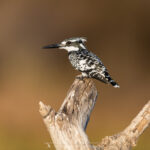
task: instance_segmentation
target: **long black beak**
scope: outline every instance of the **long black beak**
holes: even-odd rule
[[[57,48],[61,47],[60,46],[60,44],[52,44],[42,47],[44,49]]]

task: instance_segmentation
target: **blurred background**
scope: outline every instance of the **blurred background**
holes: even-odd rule
[[[100,57],[114,79],[120,84],[121,88],[117,89],[94,80],[98,90],[99,95],[88,126],[87,131],[91,143],[96,144],[104,137],[119,132],[125,128],[149,99],[150,95],[150,38],[150,1],[140,0],[125,0],[121,1],[117,0],[96,0],[92,1],[88,0],[79,1],[79,0],[74,1],[66,0],[61,1],[57,0],[11,0],[7,1],[1,0],[0,3],[0,150],[24,150],[29,149],[44,150],[48,149],[47,142],[54,149],[48,133],[40,115],[38,111],[39,107],[37,103],[41,100],[47,104],[58,110],[65,97],[68,90],[75,78],[79,73],[72,68],[68,60],[66,51],[57,49],[53,50],[49,50],[41,49],[42,46],[52,43],[60,42],[62,40],[72,37],[85,36],[88,40],[87,45],[88,49],[95,53]],[[135,150],[150,150],[150,129],[147,129],[142,135],[139,140],[138,145]]]

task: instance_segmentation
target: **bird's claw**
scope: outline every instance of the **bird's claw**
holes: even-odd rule
[[[81,75],[77,75],[76,78],[76,79],[83,80],[85,78]]]

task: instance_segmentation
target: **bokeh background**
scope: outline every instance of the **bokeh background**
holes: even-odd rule
[[[121,1],[117,0],[85,0],[79,1],[61,0],[10,0],[6,1],[0,0],[0,150],[34,150],[48,150],[47,142],[53,148],[49,135],[38,111],[38,102],[41,100],[50,105],[57,110],[65,97],[67,92],[75,77],[79,73],[72,68],[67,58],[67,52],[62,50],[44,50],[40,47],[51,43],[55,43],[67,38],[72,37],[84,36],[88,38],[87,48],[99,56],[115,80],[117,80],[121,87],[120,89],[115,89],[98,81],[94,80],[99,93],[97,103],[93,112],[87,129],[87,133],[91,142],[97,144],[105,135],[111,135],[120,131],[126,127],[149,99],[150,95],[150,38],[150,1],[142,0],[125,0]],[[150,150],[150,129],[147,129],[141,137],[135,150]]]

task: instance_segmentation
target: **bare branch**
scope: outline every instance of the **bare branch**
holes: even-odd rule
[[[56,149],[59,150],[130,150],[134,146],[136,142],[139,137],[143,132],[150,124],[150,101],[148,102],[127,128],[123,131],[115,135],[111,136],[105,137],[99,145],[95,146],[90,143],[86,134],[85,130],[93,108],[95,104],[97,96],[97,91],[93,82],[91,79],[84,79],[82,80],[76,79],[72,85],[63,103],[58,112],[55,112],[55,110],[49,106],[46,105],[41,102],[39,103],[40,107],[40,112],[43,118],[45,125],[46,125]]]
[[[105,150],[129,150],[134,146],[136,146],[136,142],[141,134],[142,134],[147,127],[149,127],[150,123],[150,100],[143,108],[139,113],[132,121],[130,125],[123,131],[118,134],[112,136],[106,137],[104,138],[99,146],[100,147]]]

